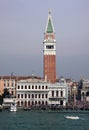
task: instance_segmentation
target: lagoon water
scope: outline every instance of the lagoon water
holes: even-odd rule
[[[56,112],[40,111],[21,111],[15,112],[4,111],[0,112],[0,130],[89,130],[89,113],[62,113]],[[78,120],[70,120],[65,118],[66,115],[72,115],[70,114],[75,115],[76,115],[80,117],[80,119]]]

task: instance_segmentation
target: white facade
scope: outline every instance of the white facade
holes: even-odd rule
[[[16,95],[18,102],[18,106],[27,106],[27,107],[39,105],[60,105],[65,106],[68,101],[68,88],[66,83],[64,83],[50,84],[50,83],[43,80],[36,79],[34,78],[30,78],[32,79],[22,80],[18,81],[17,83],[16,94],[18,95]]]
[[[86,102],[85,101],[89,102],[89,79],[85,79],[87,80],[83,80],[83,88],[81,90],[81,101],[82,101]]]
[[[66,83],[58,83],[54,84],[51,84],[49,87],[49,96],[48,94],[49,104],[52,105],[65,106],[66,106],[66,103],[68,103],[68,87]]]

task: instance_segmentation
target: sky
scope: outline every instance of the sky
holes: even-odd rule
[[[51,9],[53,22],[56,35],[56,42],[57,40],[56,46],[57,50],[56,51],[56,65],[57,77],[58,79],[61,75],[67,78],[78,79],[82,76],[86,78],[89,78],[89,0],[0,0],[0,75],[9,75],[13,72],[14,75],[30,75],[34,72],[34,75],[43,77],[43,47],[44,33],[46,25],[49,9]]]

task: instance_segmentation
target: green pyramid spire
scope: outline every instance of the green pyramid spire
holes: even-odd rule
[[[54,33],[53,21],[52,20],[51,11],[49,11],[48,18],[46,26],[45,33]]]
[[[50,19],[49,18],[47,29],[47,33],[53,33],[53,29],[52,24]]]

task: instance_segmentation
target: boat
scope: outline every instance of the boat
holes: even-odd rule
[[[13,111],[15,111],[16,113],[17,109],[16,103],[11,103],[10,108],[11,113]]]
[[[72,119],[75,120],[80,118],[77,116],[65,116],[66,119]]]

